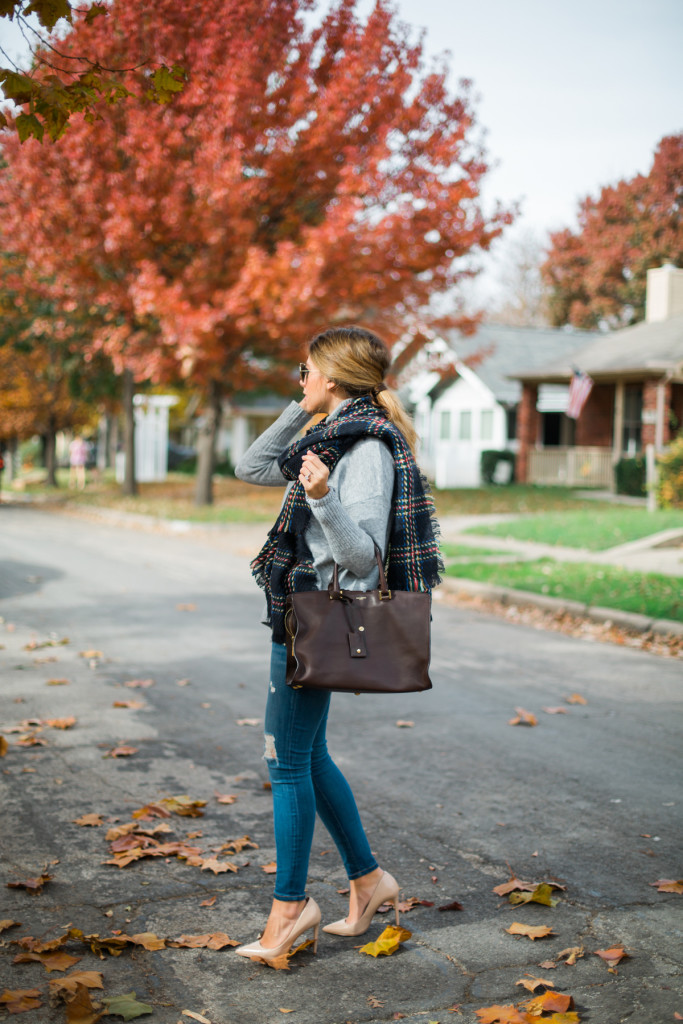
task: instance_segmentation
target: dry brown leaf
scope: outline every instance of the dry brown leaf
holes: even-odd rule
[[[81,816],[81,817],[72,821],[79,826],[92,826],[97,827],[103,825],[103,816],[98,813],[89,813]]]
[[[462,904],[458,901],[453,901],[437,908],[440,911],[461,911],[464,909]]]
[[[504,930],[508,933],[514,935],[519,935],[527,937],[533,941],[539,938],[543,938],[553,934],[552,929],[545,926],[529,926],[518,922],[514,922],[511,926]]]
[[[284,953],[279,956],[269,960],[263,958],[255,955],[248,958],[253,961],[261,963],[275,970],[290,970],[289,963],[290,959],[299,952],[314,944],[312,939],[307,939],[294,949]]]
[[[140,946],[149,951],[154,951],[166,948],[166,940],[158,937],[155,933],[149,932],[137,933],[133,935],[121,934],[116,937],[120,940],[124,940],[132,944]]]
[[[115,700],[112,705],[114,708],[139,709],[146,707],[146,703],[144,701],[131,699],[131,700]]]
[[[572,966],[576,964],[576,961],[584,956],[584,950],[582,946],[577,947],[570,947],[559,952],[556,956],[556,961],[564,960],[567,966]]]
[[[70,928],[68,934],[69,938],[75,941],[78,941],[90,946],[92,952],[100,957],[100,959],[104,959],[105,952],[115,956],[119,956],[128,944],[128,939],[116,936],[106,937],[102,937],[97,933],[86,935],[79,928]]]
[[[2,919],[0,922],[0,933],[13,927],[18,926],[22,923],[16,920],[8,919]]]
[[[100,1004],[93,1004],[91,996],[87,986],[77,982],[73,995],[65,993],[59,993],[65,1001],[66,1017],[66,1024],[95,1024],[104,1015]]]
[[[7,887],[12,888],[24,889],[33,894],[37,894],[41,892],[44,885],[54,877],[44,871],[41,875],[18,882],[7,883]]]
[[[65,999],[67,995],[72,995],[76,993],[76,988],[79,984],[85,987],[103,989],[103,976],[101,972],[93,971],[81,971],[74,972],[61,979],[50,980],[49,985],[50,995],[60,996]]]
[[[657,888],[658,891],[663,892],[668,892],[672,893],[683,894],[683,880],[665,879],[661,879],[648,884]]]
[[[48,744],[46,739],[38,737],[35,733],[32,733],[21,736],[17,741],[17,745],[22,747],[41,746],[47,746]]]
[[[55,971],[66,971],[80,961],[81,957],[75,957],[63,951],[56,951],[52,952],[25,952],[15,955],[13,963],[23,963],[35,961],[39,962],[45,967],[48,972]]]
[[[544,1013],[553,1013],[557,1012],[563,1014],[568,1010],[573,1007],[573,998],[569,995],[561,993],[548,991],[536,997],[525,1004],[526,1009],[534,1016],[539,1016]]]
[[[171,817],[171,812],[159,804],[151,803],[132,812],[132,818],[142,820],[150,820],[155,817],[167,818]]]
[[[624,958],[630,956],[625,951],[623,947],[612,947],[607,949],[595,951],[595,954],[605,961],[609,967],[615,967]]]
[[[226,805],[234,804],[238,799],[237,795],[233,794],[221,794],[214,790],[214,796],[215,794],[218,803]]]
[[[69,680],[65,678],[51,678],[46,681],[46,685],[51,686],[69,685]]]
[[[397,720],[395,724],[400,728],[409,728],[414,727],[414,722],[410,720]]]
[[[497,1004],[475,1011],[475,1015],[479,1018],[480,1024],[527,1024],[527,1020],[526,1015],[522,1015],[512,1004],[502,1005]]]
[[[294,1009],[284,1008],[280,1007],[278,1011],[284,1014],[290,1013],[296,1011]]]
[[[268,874],[273,874],[277,871],[277,866],[276,861],[272,861],[267,864],[262,866],[261,870]]]
[[[176,604],[176,610],[180,611],[191,612],[196,611],[197,607],[195,603],[182,603]]]
[[[556,969],[558,965],[554,961],[550,960],[539,962],[538,966],[545,970]]]
[[[148,688],[155,685],[155,680],[150,678],[145,679],[132,679],[124,682],[122,686],[129,688]]]
[[[200,902],[200,907],[206,907],[210,908],[214,906],[217,900],[217,896],[215,896]]]
[[[131,756],[139,752],[139,748],[134,748],[136,747],[122,745],[111,749],[105,756],[111,758],[115,758]]]
[[[183,1010],[181,1014],[199,1022],[199,1024],[213,1024],[210,1020],[201,1014],[188,1010]]]
[[[219,852],[227,854],[235,854],[239,853],[244,849],[257,849],[259,848],[258,844],[252,841],[248,835],[245,835],[237,839],[228,840],[227,842],[222,845]]]
[[[508,724],[513,725],[536,726],[538,723],[537,717],[532,713],[520,707],[515,708],[516,715],[513,719],[509,720]]]
[[[573,695],[563,697],[564,701],[569,704],[586,705],[587,701],[584,697],[577,693],[571,694]]]
[[[65,730],[71,728],[76,724],[77,720],[76,716],[69,716],[64,718],[45,719],[44,724],[50,727]]]
[[[22,990],[24,989],[13,990],[5,989],[0,996],[0,1004],[4,1005],[10,1013],[18,1013],[41,1007],[42,1003],[40,999],[41,993],[39,989]]]
[[[515,983],[518,987],[520,985],[525,987],[529,991],[533,993],[539,987],[543,986],[547,988],[555,988],[554,982],[541,978],[535,978],[529,975],[528,976],[519,980]]]
[[[52,940],[37,939],[32,936],[26,936],[19,939],[15,940],[15,944],[26,950],[33,952],[44,952],[53,951],[59,949],[66,944],[69,938],[68,932]]]
[[[190,684],[190,679],[188,678],[184,678],[176,681],[176,685],[182,687],[186,686]]]
[[[184,795],[165,798],[158,802],[161,806],[171,812],[183,817],[200,817],[204,815],[202,808],[207,805],[205,800],[193,799]],[[136,816],[134,812],[133,817]]]
[[[9,749],[9,744],[4,736],[0,735],[0,757],[4,757]]]
[[[542,710],[546,713],[551,715],[562,714],[569,714],[567,708],[560,706],[556,706],[554,707],[543,707]]]
[[[513,876],[508,882],[499,885],[493,888],[493,892],[500,896],[504,896],[515,890],[533,892],[538,884],[534,882],[526,882]]]
[[[103,652],[93,649],[89,649],[84,651],[79,652],[79,657],[86,659],[99,659],[103,658]]]
[[[372,995],[368,995],[367,1000],[368,1004],[373,1008],[381,1008],[385,1005],[385,1001],[379,999]]]
[[[230,938],[226,933],[219,932],[196,935],[187,935],[183,934],[176,939],[167,941],[168,947],[181,948],[207,948],[215,950],[219,950],[227,946],[238,946],[239,942]]]
[[[231,861],[218,861],[216,857],[202,859],[201,870],[210,870],[216,875],[221,873],[230,872],[236,873],[238,869]]]

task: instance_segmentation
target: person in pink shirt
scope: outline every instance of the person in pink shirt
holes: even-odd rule
[[[70,468],[69,487],[73,487],[74,479],[79,489],[84,490],[86,483],[86,465],[88,453],[88,446],[85,440],[80,436],[76,436],[70,444],[69,448]]]

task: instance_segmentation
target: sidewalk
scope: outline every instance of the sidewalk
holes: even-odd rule
[[[471,547],[494,549],[516,560],[534,560],[540,558],[551,558],[561,562],[589,562],[616,566],[635,572],[663,574],[683,578],[683,529],[665,531],[603,551],[565,547],[465,532],[472,527],[485,523],[492,525],[519,518],[518,514],[486,516],[448,516],[440,521],[442,542]],[[627,629],[683,636],[683,623],[614,609],[588,606],[582,603],[450,576],[443,581],[447,591],[486,596],[506,604],[513,603],[531,605],[550,611],[562,610],[600,622],[610,621]],[[481,560],[497,561],[495,555]]]

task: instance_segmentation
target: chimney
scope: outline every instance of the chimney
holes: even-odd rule
[[[647,270],[646,301],[646,322],[651,323],[664,321],[672,317],[683,313],[683,269],[679,269],[670,264],[666,264],[661,267]]]

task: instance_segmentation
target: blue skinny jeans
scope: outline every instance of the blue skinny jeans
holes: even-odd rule
[[[371,851],[350,786],[328,753],[325,733],[331,693],[327,691],[290,688],[286,682],[286,646],[273,642],[272,647],[269,690],[265,716],[265,755],[272,788],[277,867],[274,898],[284,901],[299,901],[305,898],[308,867],[317,811],[339,850],[349,879],[358,878],[374,870],[378,865]]]

